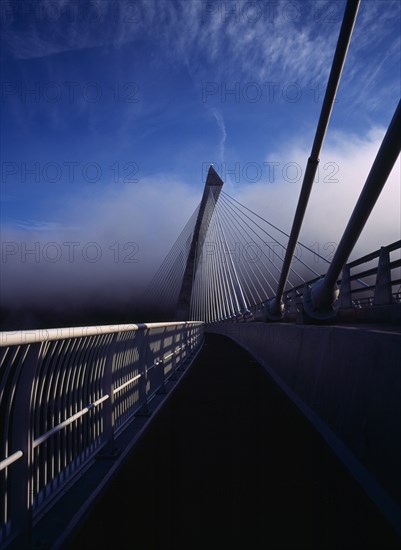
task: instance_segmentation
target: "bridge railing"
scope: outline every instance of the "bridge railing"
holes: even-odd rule
[[[349,263],[344,266],[341,279],[337,283],[340,289],[337,307],[339,311],[344,310],[357,310],[401,303],[401,239]],[[283,296],[284,310],[284,320],[294,320],[303,307],[303,301],[305,286],[309,286],[318,281],[319,276],[305,283],[286,291]],[[266,302],[251,308],[253,319],[257,320],[262,318]]]
[[[0,333],[0,480],[0,546],[21,532],[27,532],[35,519],[48,507],[101,450],[112,452],[114,439],[140,411],[146,411],[149,400],[159,391],[163,391],[166,380],[174,376],[176,371],[200,346],[203,338],[203,324],[198,322],[122,325],[9,332]]]
[[[397,241],[349,263],[344,266],[342,276],[338,283],[340,290],[338,307],[344,309],[358,309],[380,305],[389,305],[400,301],[399,297],[400,293],[401,279],[400,273],[401,261],[399,254],[401,247],[401,241]],[[302,302],[305,285],[300,285],[285,294],[284,304],[287,315],[300,311]],[[399,257],[391,259],[391,253],[396,253]],[[310,285],[318,280],[317,278],[306,284]]]
[[[396,301],[399,293],[398,289],[401,285],[400,269],[401,265],[401,258],[396,258],[391,261],[391,253],[401,250],[401,241],[398,241],[388,246],[384,247],[364,257],[347,264],[346,268],[349,270],[349,280],[351,284],[351,289],[352,305],[359,308],[368,306],[379,305],[386,305]],[[355,282],[360,278],[364,278],[368,283],[368,287],[355,286]],[[371,264],[371,262],[377,263],[377,266],[365,268],[360,272],[361,265]]]

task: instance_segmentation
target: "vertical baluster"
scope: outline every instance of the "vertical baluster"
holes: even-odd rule
[[[36,374],[41,346],[41,343],[30,344],[27,355],[21,369],[21,373],[15,391],[15,397],[12,415],[12,439],[13,445],[12,452],[19,450],[23,451],[23,456],[9,468],[13,490],[10,509],[10,514],[13,531],[22,533],[21,539],[21,546],[30,545],[32,524],[32,474],[33,433],[31,422],[33,417],[31,393]]]
[[[350,277],[350,269],[349,265],[344,265],[342,272],[342,276],[340,290],[339,300],[339,304],[340,308],[348,309],[352,307],[351,286]]]
[[[390,255],[388,249],[385,247],[381,247],[380,252],[377,275],[373,303],[374,306],[391,304],[393,300],[392,295],[390,260]]]
[[[115,454],[114,427],[114,406],[113,383],[113,367],[115,360],[115,356],[117,349],[116,343],[120,333],[114,333],[105,347],[106,351],[106,358],[101,382],[102,390],[102,396],[108,395],[110,397],[102,403],[103,426],[103,442],[106,446],[105,451],[111,454]]]

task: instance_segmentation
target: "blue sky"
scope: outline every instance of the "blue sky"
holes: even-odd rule
[[[226,189],[287,230],[302,182],[296,168],[303,171],[313,138],[345,5],[343,1],[206,2],[195,0],[92,1],[52,0],[23,1],[3,0],[1,7],[2,38],[1,109],[1,209],[3,242],[76,242],[97,242],[103,247],[135,241],[139,248],[140,269],[150,273],[192,212],[201,195],[207,165],[213,161],[226,183]],[[321,160],[321,181],[314,200],[333,202],[332,198],[319,196],[331,187],[341,215],[351,210],[375,154],[398,101],[400,90],[400,4],[398,0],[362,0],[358,17]],[[8,296],[20,293],[28,271],[38,273],[38,280],[55,280],[54,265],[23,262],[19,250],[3,260],[2,292]],[[337,214],[333,214],[332,225],[320,232],[322,209],[312,201],[307,239],[336,239]],[[132,280],[134,266],[112,265],[115,282]],[[395,183],[383,201],[383,209],[398,202]],[[339,177],[330,185],[331,163],[337,163]],[[391,212],[394,227],[399,227],[399,209]],[[384,229],[383,240],[393,239],[395,231]],[[343,179],[351,172],[354,186]]]

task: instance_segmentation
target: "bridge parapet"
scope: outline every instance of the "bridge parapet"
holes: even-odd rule
[[[338,300],[334,305],[334,315],[329,315],[333,322],[400,323],[401,319],[401,241],[396,241],[349,263],[344,266],[341,279],[336,282],[339,288]],[[308,317],[304,315],[304,307],[309,297],[311,287],[321,279],[317,277],[304,284],[299,285],[285,292],[283,296],[283,321],[308,321]],[[252,307],[253,320],[259,321],[265,319],[265,303]]]
[[[401,535],[401,477],[400,473],[401,453],[401,404],[400,400],[401,384],[401,333],[370,326],[336,326],[300,325],[284,323],[233,323],[207,326],[206,331],[227,335],[245,348],[262,364],[277,383],[315,426],[394,527]]]
[[[139,413],[146,412],[148,403],[158,392],[162,392],[167,380],[174,377],[178,368],[199,348],[203,337],[203,324],[198,322],[159,323],[84,327],[0,333],[0,412],[2,420],[0,427],[0,478],[2,491],[0,495],[0,545],[7,544],[23,532],[28,537],[33,523],[65,490],[100,452],[113,454],[115,439]]]

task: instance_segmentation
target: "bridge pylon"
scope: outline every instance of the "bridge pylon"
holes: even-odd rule
[[[193,283],[202,253],[207,231],[219,196],[224,183],[211,164],[209,168],[194,230],[185,268],[176,308],[175,320],[189,320],[191,299]]]

